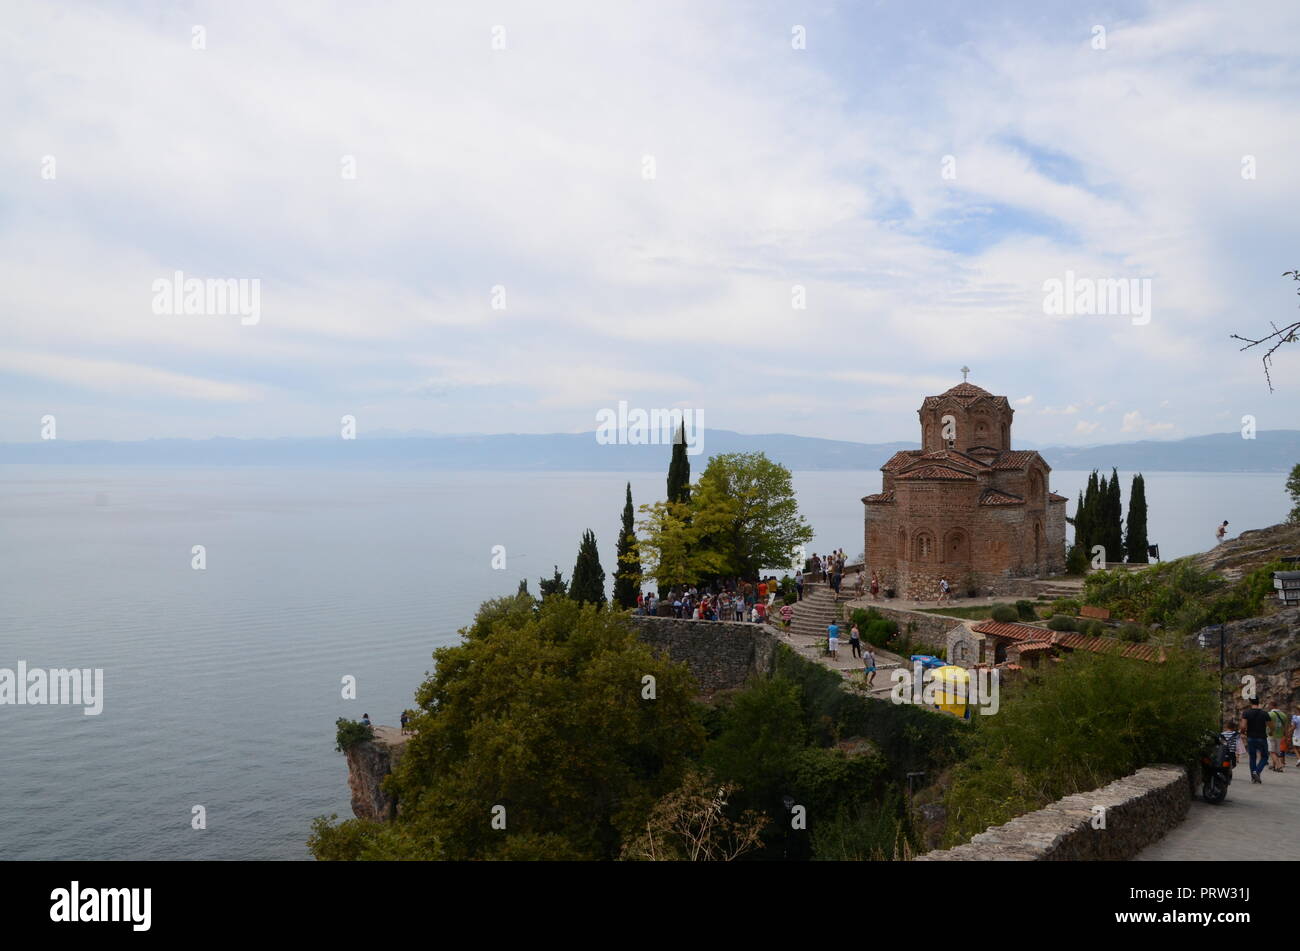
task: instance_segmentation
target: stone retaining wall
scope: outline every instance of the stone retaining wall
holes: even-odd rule
[[[915,861],[1027,860],[1036,861],[1128,860],[1182,822],[1189,808],[1191,788],[1187,771],[1179,766],[1159,765],[1143,768],[1132,775],[1091,792],[1066,797],[1045,808],[1017,818],[974,836],[970,842],[951,849],[931,852],[917,857]],[[1105,828],[1093,828],[1097,806],[1104,807]]]
[[[845,619],[851,618],[852,610],[858,607],[873,607],[881,616],[898,623],[901,637],[910,636],[914,644],[923,645],[932,652],[946,648],[948,631],[963,623],[962,619],[888,607],[888,602],[862,601],[856,601],[845,604]],[[907,630],[909,622],[916,625],[915,631],[908,635]]]
[[[765,624],[702,621],[633,615],[631,619],[640,638],[652,647],[665,651],[673,660],[685,662],[704,693],[742,686],[752,674],[767,675],[770,671],[778,639]]]

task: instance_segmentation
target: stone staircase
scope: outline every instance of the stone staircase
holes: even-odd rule
[[[833,619],[839,619],[841,612],[840,603],[847,598],[836,599],[828,585],[821,583],[805,584],[803,600],[792,605],[794,611],[790,632],[794,635],[825,638],[828,626]],[[847,631],[843,636],[847,641]]]

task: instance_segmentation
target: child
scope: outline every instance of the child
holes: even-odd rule
[[[792,605],[786,604],[781,607],[780,612],[783,628],[788,630],[791,625],[793,614]]]

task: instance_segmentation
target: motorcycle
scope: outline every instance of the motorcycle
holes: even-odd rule
[[[1225,798],[1237,760],[1236,750],[1237,734],[1218,734],[1209,749],[1201,758],[1202,797],[1205,802],[1212,804],[1220,804]]]

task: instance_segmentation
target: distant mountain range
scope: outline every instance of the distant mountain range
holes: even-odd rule
[[[340,438],[214,439],[201,440],[163,439],[130,442],[57,440],[0,444],[0,464],[331,467],[531,470],[654,471],[667,468],[669,445],[601,445],[590,432],[577,434],[409,435],[386,433],[346,440]],[[1287,472],[1300,461],[1300,430],[1260,431],[1252,441],[1237,433],[1215,434],[1170,441],[1144,441],[1087,447],[1048,447],[1039,449],[1053,469],[1089,469]],[[876,470],[897,450],[919,448],[917,443],[899,442],[870,444],[779,434],[746,435],[724,430],[704,430],[701,454],[691,457],[692,469],[698,472],[711,455],[758,450],[793,470]],[[1016,448],[1038,448],[1018,443]]]

